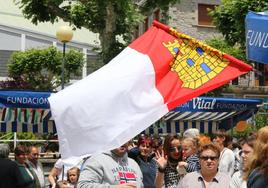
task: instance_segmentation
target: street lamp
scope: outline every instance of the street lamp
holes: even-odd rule
[[[65,53],[66,43],[70,41],[71,40],[73,36],[73,32],[71,28],[68,26],[62,26],[57,29],[56,34],[57,39],[63,43],[63,57],[62,64],[61,81],[61,89],[64,89],[64,81],[65,83],[64,76],[65,60]]]

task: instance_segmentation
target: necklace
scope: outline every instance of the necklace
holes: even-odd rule
[[[168,161],[168,165],[173,169],[176,170],[176,168],[178,164],[178,162],[172,162]]]

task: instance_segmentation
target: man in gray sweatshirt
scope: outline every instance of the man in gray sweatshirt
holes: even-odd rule
[[[77,188],[143,188],[142,178],[142,173],[137,163],[132,159],[127,157],[127,144],[125,144],[119,148],[113,150],[109,152],[95,155],[91,156],[84,164],[78,180]]]

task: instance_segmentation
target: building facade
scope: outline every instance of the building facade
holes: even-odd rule
[[[24,51],[31,48],[46,48],[50,46],[54,46],[61,50],[63,49],[62,43],[57,40],[56,35],[56,31],[60,26],[69,24],[62,21],[53,24],[49,23],[41,23],[37,25],[33,24],[23,16],[21,11],[17,5],[15,5],[13,1],[0,0],[0,79],[3,80],[7,78],[8,74],[7,66],[9,58],[13,52],[18,51]],[[66,49],[74,48],[82,52],[84,56],[86,63],[83,68],[80,78],[73,78],[76,79],[80,79],[84,77],[93,71],[97,67],[98,55],[93,49],[99,46],[98,35],[91,32],[86,29],[81,28],[74,31],[74,35],[72,40],[66,44]]]

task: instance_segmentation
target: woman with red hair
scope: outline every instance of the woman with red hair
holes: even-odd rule
[[[157,164],[154,158],[153,154],[153,150],[152,146],[153,146],[153,139],[147,136],[143,135],[138,139],[137,150],[138,148],[138,152],[135,156],[135,152],[133,153],[130,149],[129,156],[129,157],[133,158],[139,165],[142,173],[143,175],[143,180],[144,188],[155,188],[155,181],[157,169]]]

